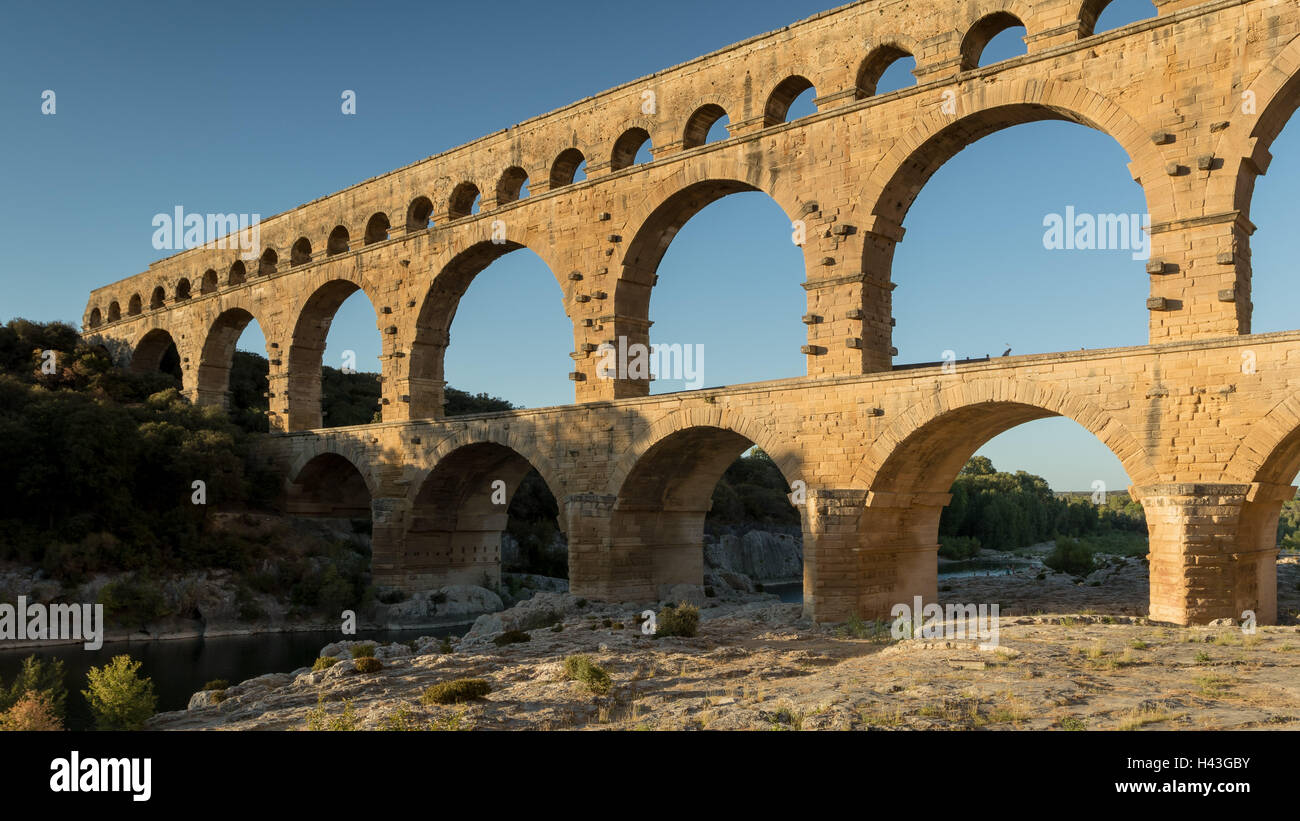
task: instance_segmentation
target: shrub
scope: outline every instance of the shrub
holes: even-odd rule
[[[228,689],[229,686],[227,681],[223,679],[218,679],[207,682],[202,688],[203,691],[220,691]]]
[[[24,658],[20,671],[6,692],[0,686],[0,713],[15,706],[27,693],[42,692],[47,695],[54,715],[60,719],[64,718],[67,691],[64,682],[64,667],[61,659],[43,660],[34,655]]]
[[[682,601],[678,606],[667,605],[658,613],[655,636],[672,636],[693,637],[697,635],[699,619],[699,611],[697,607]]]
[[[359,720],[355,712],[351,699],[344,700],[344,709],[339,715],[330,716],[324,705],[324,697],[322,693],[318,698],[317,707],[307,711],[307,729],[311,731],[355,731],[359,729]]]
[[[339,661],[336,657],[328,656],[323,657],[318,657],[312,667],[312,672],[327,670]]]
[[[55,713],[51,697],[46,691],[28,691],[23,694],[14,706],[0,715],[0,731],[55,731],[63,729],[60,719]]]
[[[491,692],[490,685],[483,679],[457,679],[431,686],[424,691],[420,699],[425,705],[459,703],[483,697]]]
[[[531,637],[529,633],[519,630],[511,630],[505,632],[493,639],[493,643],[499,646],[503,646],[531,641]]]
[[[353,659],[359,659],[369,657],[374,657],[375,651],[375,646],[372,642],[351,647],[349,651]]]
[[[96,728],[102,730],[134,730],[142,728],[144,723],[155,711],[157,700],[152,681],[147,677],[141,677],[137,674],[142,662],[132,660],[130,656],[123,654],[113,658],[110,663],[101,668],[92,667],[87,673],[88,689],[81,691],[93,714]]]
[[[608,693],[612,685],[612,681],[608,672],[596,665],[585,655],[574,655],[566,657],[564,664],[564,676],[566,680],[574,680],[584,682],[594,694],[601,695]]]
[[[354,660],[354,667],[357,672],[362,673],[371,673],[379,671],[383,666],[379,659],[369,656],[364,656]]]
[[[450,654],[455,652],[449,637],[444,637],[439,649],[442,654]]]
[[[1043,559],[1044,564],[1051,569],[1065,572],[1075,576],[1085,576],[1094,569],[1094,560],[1093,553],[1087,546],[1076,539],[1062,537],[1056,540],[1055,548]]]
[[[939,551],[939,556],[950,559],[966,559],[976,556],[980,551],[980,542],[978,538],[951,535],[943,537]]]

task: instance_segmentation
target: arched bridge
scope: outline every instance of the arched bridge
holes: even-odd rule
[[[495,574],[506,507],[492,503],[490,485],[500,479],[511,492],[531,466],[539,471],[560,502],[574,590],[593,597],[647,600],[661,583],[700,581],[702,524],[713,486],[731,461],[753,443],[773,455],[788,481],[804,483],[805,607],[818,620],[884,616],[894,602],[936,597],[937,520],[958,469],[989,438],[1031,419],[1066,415],[1093,433],[1119,457],[1147,514],[1151,536],[1151,616],[1184,625],[1255,610],[1263,622],[1276,619],[1275,522],[1300,465],[1300,332],[1251,335],[1250,203],[1255,179],[1269,168],[1269,146],[1300,103],[1300,10],[1293,0],[1156,0],[1157,17],[1102,34],[1092,29],[1107,0],[993,0],[931,5],[864,0],[628,84],[265,220],[254,252],[206,246],[181,252],[92,294],[83,320],[86,332],[130,353],[131,367],[151,369],[174,343],[187,396],[204,405],[225,402],[233,346],[254,318],[268,341],[272,438],[266,453],[286,471],[292,506],[303,512],[374,510],[376,579],[412,587]],[[1149,345],[896,371],[891,339],[891,262],[910,206],[931,175],[958,151],[996,130],[1036,120],[1068,120],[1105,132],[1124,148],[1150,214]],[[654,397],[638,373],[603,374],[599,346],[608,342],[647,343],[657,266],[677,230],[708,203],[738,191],[765,191],[788,215],[804,251],[806,304],[790,307],[807,325],[805,378]],[[501,255],[526,246],[556,275],[573,327],[574,406],[443,420],[443,359],[456,306],[479,272]],[[321,431],[320,368],[328,322],[344,299],[361,289],[375,307],[382,344],[382,424]],[[1000,31],[1019,24],[1026,28],[1027,54],[980,68],[982,49]],[[884,68],[908,54],[916,59],[916,86],[876,95]],[[814,87],[817,113],[787,123],[790,103]],[[706,144],[704,136],[725,115],[729,136]],[[651,162],[633,164],[646,141],[653,145]]]

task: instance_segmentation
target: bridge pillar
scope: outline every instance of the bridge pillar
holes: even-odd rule
[[[857,612],[861,583],[858,570],[863,512],[867,494],[865,490],[841,490],[808,488],[803,517],[804,591],[804,616],[820,622],[844,621]]]
[[[1151,280],[1149,332],[1151,344],[1199,338],[1217,338],[1250,333],[1251,308],[1249,239],[1255,228],[1240,211],[1232,211],[1224,214],[1153,224],[1151,228],[1151,252],[1147,265]]]
[[[576,595],[604,601],[653,601],[658,597],[653,580],[652,560],[648,551],[634,549],[625,542],[621,544],[612,543],[610,535],[616,496],[595,494],[576,494],[567,497],[564,502],[565,532],[568,539],[570,591]]]
[[[857,558],[857,570],[860,587],[857,605],[858,616],[868,620],[888,620],[893,606],[902,603],[911,604],[918,595],[926,604],[938,601],[938,527],[942,511],[951,500],[951,494],[929,492],[899,493],[872,491],[866,497],[864,514],[861,518],[860,548]]]
[[[375,584],[404,588],[402,573],[402,559],[412,507],[411,501],[404,497],[376,497],[371,500],[372,523],[372,578]]]
[[[1130,492],[1145,508],[1150,538],[1150,616],[1153,620],[1183,625],[1204,624],[1219,618],[1242,619],[1244,611],[1253,610],[1259,624],[1276,622],[1276,524],[1282,500],[1294,497],[1295,488],[1260,484],[1175,483],[1130,488]]]
[[[902,238],[903,228],[876,215],[867,225],[852,225],[844,218],[850,212],[827,203],[809,203],[796,228],[802,223],[806,269],[807,313],[803,319],[808,327],[808,344],[805,348],[808,376],[835,376],[887,371],[892,367],[892,289],[889,274],[894,245]]]

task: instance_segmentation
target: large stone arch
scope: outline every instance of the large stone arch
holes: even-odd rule
[[[945,494],[953,478],[974,452],[992,438],[1025,422],[1059,416],[1069,418],[1091,433],[1117,456],[1134,486],[1160,481],[1160,474],[1146,449],[1115,415],[1072,393],[1065,383],[991,378],[959,382],[909,406],[875,439],[853,477],[852,487],[879,492],[904,493],[936,490]],[[917,473],[900,460],[925,455],[926,445],[942,441],[942,453],[935,454],[939,461],[926,471],[939,485],[885,487]],[[965,441],[959,444],[951,441],[961,436]]]
[[[364,449],[358,442],[347,440],[337,441],[317,440],[314,445],[299,452],[288,466],[286,488],[286,510],[292,515],[341,518],[370,518],[371,502],[379,488],[371,469],[371,462]]]
[[[400,546],[388,560],[398,571],[402,585],[410,589],[422,589],[452,584],[469,584],[492,587],[500,582],[502,535],[506,528],[510,503],[524,478],[534,469],[541,475],[560,507],[558,521],[563,529],[564,490],[552,465],[527,437],[511,436],[507,426],[475,427],[440,441],[430,452],[431,467],[418,473],[410,485],[410,515]]]
[[[706,408],[688,408],[666,415],[646,427],[615,461],[605,486],[606,495],[617,497],[628,477],[649,451],[675,434],[695,428],[711,428],[728,431],[746,439],[763,450],[771,457],[788,481],[799,479],[804,471],[804,458],[796,439],[783,435],[772,427],[750,418],[739,410],[714,406]]]
[[[358,271],[354,260],[345,260],[339,263],[323,265],[302,283],[302,297],[289,314],[292,318],[293,329],[289,339],[287,360],[288,378],[287,419],[289,431],[316,429],[323,426],[321,383],[321,370],[326,341],[332,320],[343,302],[359,291],[364,294],[376,316],[376,332],[380,337],[382,354],[389,345],[380,330],[379,285]]]
[[[647,189],[640,208],[629,215],[626,223],[631,233],[621,260],[621,270],[614,286],[614,338],[626,338],[628,344],[649,344],[650,302],[659,266],[674,237],[687,222],[713,203],[729,195],[744,192],[762,192],[772,199],[791,221],[800,213],[799,197],[781,177],[774,184],[761,159],[747,152],[724,148],[707,152],[678,164],[672,172]],[[646,380],[616,379],[613,393],[616,398],[649,395],[649,384]],[[805,266],[809,253],[814,253],[805,247]]]
[[[256,321],[266,340],[268,360],[275,358],[272,347],[273,331],[264,323],[259,306],[246,297],[241,299],[222,298],[212,319],[206,325],[196,368],[192,400],[197,404],[204,405],[226,406],[228,402],[229,376],[237,343],[240,337],[249,324]]]
[[[703,409],[676,413],[662,419],[641,434],[617,462],[607,484],[608,496],[613,502],[606,540],[610,569],[603,581],[602,596],[636,601],[659,598],[661,587],[679,584],[697,585],[703,582],[703,543],[705,519],[711,507],[713,490],[729,466],[750,447],[757,445],[770,453],[788,483],[798,479],[801,462],[792,443],[785,442],[771,430],[734,411]]]
[[[525,248],[533,251],[547,267],[559,288],[560,309],[569,317],[568,305],[565,301],[565,287],[554,261],[546,251],[544,239],[526,236],[519,239],[482,239],[480,231],[472,235],[441,267],[424,293],[414,317],[407,370],[409,382],[410,418],[441,418],[445,384],[445,355],[450,342],[450,330],[461,300],[476,278],[494,262],[509,253]]]
[[[856,526],[856,553],[834,557],[855,567],[856,583],[841,590],[833,607],[850,607],[865,618],[885,617],[894,604],[916,594],[931,602],[937,597],[938,532],[941,513],[951,499],[949,490],[964,463],[982,446],[997,435],[1032,420],[1061,416],[1070,418],[1098,438],[1120,460],[1134,487],[1153,484],[1160,478],[1146,450],[1118,418],[1093,403],[1072,394],[1065,384],[1025,380],[1017,381],[991,378],[955,384],[911,405],[873,441],[851,484],[863,490],[865,505]],[[871,580],[892,576],[891,587],[883,590]]]
[[[166,355],[171,348],[175,348],[178,358],[180,349],[177,341],[169,330],[161,327],[153,327],[142,333],[133,346],[130,364],[130,368],[133,372],[140,373],[158,371],[162,369]]]
[[[891,149],[866,180],[864,200],[869,217],[861,242],[861,270],[867,281],[878,285],[864,301],[863,337],[883,340],[891,337],[892,305],[890,283],[895,249],[905,236],[904,221],[913,203],[931,177],[964,148],[993,133],[1019,124],[1050,120],[1072,122],[1098,130],[1114,139],[1130,158],[1128,173],[1142,185],[1152,224],[1176,220],[1178,201],[1160,152],[1136,120],[1116,104],[1098,93],[1071,83],[1029,80],[1011,84],[965,83],[954,89],[956,97],[936,96],[933,106]],[[1161,236],[1152,237],[1153,257],[1159,257]]]

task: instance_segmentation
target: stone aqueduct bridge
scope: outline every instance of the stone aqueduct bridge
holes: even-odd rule
[[[646,600],[664,583],[700,581],[702,524],[713,486],[727,465],[753,442],[774,456],[789,482],[803,482],[806,609],[818,620],[884,616],[894,602],[936,597],[937,524],[952,480],[966,459],[988,439],[1027,420],[1063,414],[1092,432],[1120,458],[1147,513],[1151,537],[1151,615],[1175,623],[1200,623],[1253,608],[1265,622],[1276,618],[1275,521],[1300,464],[1300,332],[1251,336],[1250,201],[1256,176],[1268,170],[1269,146],[1300,103],[1300,9],[1294,0],[1156,0],[1158,17],[1103,34],[1091,30],[1107,0],[979,0],[927,4],[864,0],[645,78],[263,221],[259,257],[208,247],[184,251],[90,295],[85,331],[130,354],[132,368],[154,368],[175,343],[187,396],[201,404],[224,402],[234,342],[255,317],[268,342],[272,436],[265,452],[287,472],[291,510],[326,515],[373,511],[377,580],[412,587],[495,575],[506,507],[490,502],[493,481],[513,489],[532,465],[560,501],[574,591],[596,598]],[[893,368],[890,261],[910,205],[932,173],[961,149],[995,130],[1034,120],[1068,120],[1103,131],[1124,147],[1151,214],[1150,346],[1013,358],[956,368]],[[790,307],[807,324],[807,378],[651,397],[645,380],[600,378],[596,348],[608,340],[647,341],[656,268],[677,229],[711,201],[739,191],[764,191],[805,228],[806,304]],[[520,246],[535,250],[558,279],[574,332],[574,406],[442,420],[443,358],[456,305],[479,271]],[[382,338],[382,424],[320,431],[320,365],[328,322],[344,299],[359,289],[374,305]],[[1028,54],[981,69],[979,54],[999,30],[1024,24]],[[875,82],[894,59],[915,56],[917,86],[876,96]],[[817,113],[786,123],[790,102],[814,86]],[[710,126],[727,114],[728,138],[705,145]],[[654,160],[633,166],[638,148],[649,139]]]

